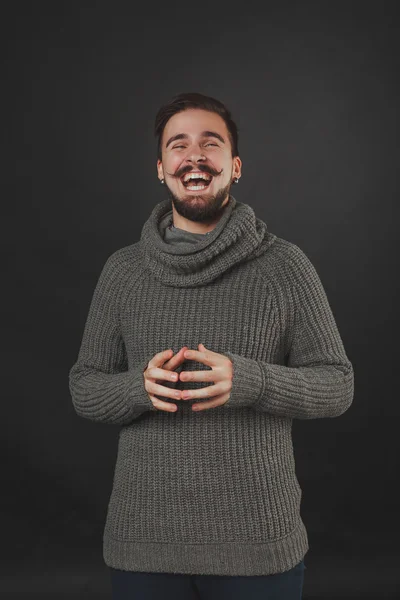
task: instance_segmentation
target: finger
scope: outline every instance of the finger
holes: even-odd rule
[[[177,405],[172,403],[164,402],[152,395],[149,395],[150,398],[153,404],[158,410],[162,410],[172,412],[176,412],[178,407],[177,406]]]
[[[148,364],[148,368],[153,367],[157,367],[161,365],[173,355],[173,353],[172,349],[168,349],[154,355]]]
[[[179,366],[185,360],[184,353],[187,349],[189,347],[185,346],[181,349],[180,349],[178,353],[170,358],[163,366],[165,368],[171,370],[173,370]]]
[[[215,364],[215,359],[211,359],[210,354],[209,352],[202,352],[194,350],[188,350],[184,352],[184,357],[193,360],[201,362],[207,365],[207,366],[211,366]]]
[[[222,380],[224,374],[215,369],[216,370],[200,371],[182,371],[179,375],[180,381],[203,381],[207,382],[211,381],[213,382],[217,380]]]
[[[214,397],[223,393],[225,394],[228,390],[219,384],[214,385],[205,387],[193,390],[182,390],[181,394],[182,400],[210,397]]]
[[[179,374],[171,371],[164,368],[155,367],[151,367],[151,368],[147,370],[147,378],[156,380],[156,379],[173,381],[177,381]]]
[[[169,388],[156,383],[152,381],[148,381],[146,389],[148,393],[176,399],[181,401],[181,391],[179,390]]]
[[[193,404],[192,406],[192,410],[196,412],[213,408],[224,405],[228,400],[229,398],[229,394],[222,394],[207,402],[197,403]]]

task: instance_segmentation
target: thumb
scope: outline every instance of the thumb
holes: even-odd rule
[[[202,352],[206,350],[206,346],[205,348],[204,344],[200,343],[199,342],[198,347]]]

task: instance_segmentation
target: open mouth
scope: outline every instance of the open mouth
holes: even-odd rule
[[[213,178],[212,176],[203,172],[199,172],[195,173],[191,172],[185,175],[180,179],[185,188],[191,191],[199,191],[208,188]]]

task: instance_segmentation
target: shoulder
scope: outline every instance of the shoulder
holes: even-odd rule
[[[260,264],[261,269],[264,273],[272,271],[277,278],[290,285],[297,283],[306,277],[313,277],[317,274],[314,266],[306,252],[296,244],[279,236],[275,236],[274,242],[266,253],[261,258]]]
[[[276,259],[283,263],[291,265],[294,264],[308,263],[310,260],[305,251],[296,244],[295,243],[280,237],[276,236],[272,249],[275,253]]]
[[[136,268],[140,263],[140,258],[138,248],[138,243],[134,243],[117,249],[109,254],[104,263],[100,275],[100,280],[114,286],[120,283],[130,276],[130,274],[136,270]]]
[[[139,246],[137,242],[132,244],[119,248],[113,251],[107,258],[104,266],[114,269],[124,269],[127,265],[131,265],[136,262],[140,260],[139,251]]]

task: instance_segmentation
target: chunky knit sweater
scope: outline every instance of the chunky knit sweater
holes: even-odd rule
[[[345,351],[327,297],[315,268],[300,247],[269,232],[265,223],[256,217],[252,208],[231,196],[219,221],[210,233],[173,242],[165,234],[173,213],[170,199],[157,203],[143,227],[140,241],[114,251],[105,262],[94,291],[77,360],[68,374],[74,410],[85,419],[119,426],[118,451],[103,537],[103,557],[107,566],[129,571],[251,576],[286,572],[303,559],[309,548],[306,528],[300,515],[302,491],[297,481],[291,431],[293,419],[312,419],[341,416],[353,402],[354,371]],[[162,400],[179,405],[176,413],[155,409],[145,389],[143,372],[154,354],[170,348],[176,353],[184,346],[197,350],[200,342],[211,350],[229,357],[233,365],[232,390],[225,405],[194,413],[190,406],[205,399],[179,400],[158,396]],[[167,388],[192,389],[213,384],[207,382],[158,381]],[[177,370],[206,370],[210,367],[188,358]]]

